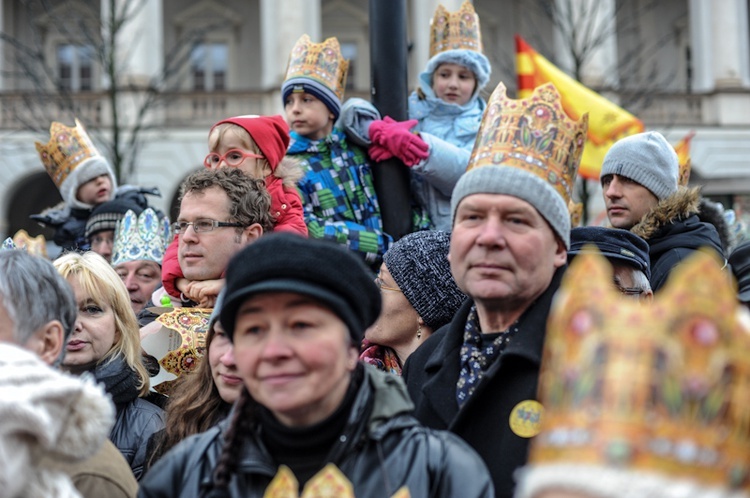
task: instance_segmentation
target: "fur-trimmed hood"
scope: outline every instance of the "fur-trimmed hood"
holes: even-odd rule
[[[666,226],[671,224],[676,221],[685,219],[690,216],[699,212],[700,196],[700,187],[691,188],[680,187],[676,193],[660,201],[657,206],[647,213],[640,222],[631,228],[631,232],[647,240],[651,238]]]
[[[305,175],[301,167],[299,160],[288,156],[285,156],[278,164],[273,173],[274,176],[282,180],[283,187],[296,188],[296,183]]]

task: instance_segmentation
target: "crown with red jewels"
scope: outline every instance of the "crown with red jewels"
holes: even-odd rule
[[[442,5],[438,5],[431,23],[430,50],[429,54],[430,58],[442,52],[449,50],[460,49],[476,51],[481,53],[483,51],[479,19],[471,2],[465,0],[458,11],[450,12]]]
[[[714,255],[698,252],[675,268],[667,283],[650,304],[623,299],[612,286],[612,269],[600,254],[581,254],[574,260],[557,295],[548,322],[540,380],[539,397],[544,406],[541,434],[533,441],[529,462],[534,465],[572,463],[654,473],[674,478],[688,478],[705,486],[750,491],[750,331],[747,312],[737,304],[735,290]]]
[[[321,43],[313,43],[309,36],[305,34],[297,41],[290,54],[285,81],[293,78],[300,77],[312,79],[324,85],[333,92],[342,102],[346,83],[347,73],[349,65],[349,61],[343,58],[338,40],[334,36]]]
[[[55,184],[59,188],[72,171],[80,164],[87,159],[101,155],[94,145],[81,123],[76,119],[74,129],[57,122],[52,122],[50,129],[50,140],[46,145],[39,142],[34,143],[45,168]]]
[[[115,234],[112,258],[111,262],[113,266],[129,261],[146,260],[155,262],[161,266],[163,256],[170,239],[170,229],[169,220],[166,216],[160,218],[153,209],[147,208],[140,215],[136,215],[132,210],[128,210],[122,220],[117,223]]]
[[[505,85],[501,82],[492,93],[483,117],[467,170],[490,165],[499,165],[515,167],[536,175],[551,185],[568,204],[571,200],[573,187],[585,142],[589,116],[585,114],[577,121],[569,118],[563,109],[560,94],[551,82],[536,88],[530,97],[518,100],[507,98]]]

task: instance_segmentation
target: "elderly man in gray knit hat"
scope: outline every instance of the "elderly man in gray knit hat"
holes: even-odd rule
[[[702,247],[714,248],[719,255],[723,254],[720,237],[714,226],[699,219],[699,189],[678,185],[679,163],[675,150],[659,132],[646,132],[621,139],[612,146],[605,156],[600,176],[608,219],[613,227],[629,230],[648,241],[651,270],[651,286],[654,292],[663,286],[672,268],[694,251]]]
[[[467,171],[459,180],[452,194],[453,227],[448,256],[456,284],[469,296],[450,323],[438,330],[407,359],[403,372],[419,421],[433,428],[450,430],[470,444],[482,457],[490,470],[498,497],[512,497],[514,485],[513,472],[526,461],[529,438],[538,433],[541,407],[535,399],[541,354],[550,305],[566,264],[566,251],[569,246],[571,222],[568,207],[587,128],[586,115],[579,121],[570,119],[561,108],[558,91],[550,84],[537,88],[531,98],[517,101],[507,98],[501,83],[490,98]]]

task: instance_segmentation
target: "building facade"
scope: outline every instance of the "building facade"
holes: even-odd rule
[[[276,114],[284,112],[279,91],[292,45],[305,32],[317,41],[336,35],[351,63],[346,96],[368,97],[370,81],[369,0],[50,0],[35,2],[0,0],[0,182],[0,236],[25,228],[33,234],[46,233],[27,217],[61,200],[38,159],[34,141],[47,142],[51,120],[72,125],[75,117],[81,120],[104,153],[114,158],[113,142],[119,141],[121,183],[160,187],[162,197],[151,202],[165,212],[174,209],[180,180],[203,165],[208,128],[222,117],[241,114]],[[641,118],[649,129],[661,131],[674,144],[692,130],[693,181],[705,185],[703,192],[740,211],[745,210],[750,189],[750,45],[747,0],[473,0],[482,24],[484,49],[494,68],[487,94],[502,80],[513,94],[516,85],[513,34],[519,33],[539,52]],[[411,88],[428,59],[430,18],[438,3],[456,11],[460,0],[405,0],[409,58],[408,79]],[[123,20],[114,37],[110,28],[116,20]],[[114,77],[119,92],[110,92]],[[590,208],[595,223],[598,207]]]

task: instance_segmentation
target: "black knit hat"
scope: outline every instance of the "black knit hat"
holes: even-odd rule
[[[128,210],[132,210],[138,216],[148,206],[138,203],[133,197],[129,196],[105,202],[95,207],[87,220],[85,230],[85,237],[88,239],[98,232],[106,230],[115,230],[118,221],[123,219]]]
[[[569,261],[576,255],[582,252],[583,248],[589,244],[594,244],[607,259],[619,261],[642,271],[649,281],[651,277],[650,266],[649,245],[645,240],[629,231],[621,229],[592,226],[576,227],[571,230],[571,242],[568,257]]]
[[[381,301],[379,290],[374,282],[374,276],[364,263],[344,247],[329,241],[304,238],[296,234],[282,232],[265,235],[236,254],[229,263],[226,273],[226,294],[220,316],[221,323],[230,339],[233,340],[237,310],[248,297],[258,294],[273,292],[289,292],[301,294],[314,298],[333,312],[346,324],[353,342],[358,346],[363,338],[365,329],[374,323],[380,313]]]
[[[733,249],[728,259],[731,270],[738,283],[738,300],[743,303],[750,303],[750,242],[744,242]]]
[[[450,244],[450,234],[442,231],[419,231],[405,236],[392,245],[384,256],[384,262],[389,272],[404,295],[427,325],[434,330],[449,322],[467,297],[457,286],[452,276],[447,258]]]

